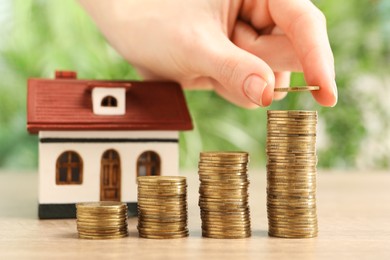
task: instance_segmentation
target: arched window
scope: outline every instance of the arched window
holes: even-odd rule
[[[159,155],[156,152],[152,151],[145,151],[138,157],[137,164],[137,176],[153,176],[160,175],[160,170],[161,164]]]
[[[58,158],[56,164],[56,185],[71,184],[81,184],[83,175],[83,163],[81,158],[76,152],[72,151],[64,151]]]
[[[107,96],[103,98],[101,104],[102,107],[115,107],[119,106],[117,104],[117,99],[115,97],[111,96]]]
[[[112,149],[111,149],[104,152],[101,159],[101,178],[100,201],[120,201],[121,193],[121,175],[120,158],[118,152]]]

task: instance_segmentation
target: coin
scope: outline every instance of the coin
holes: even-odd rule
[[[79,238],[88,239],[104,239],[119,238],[127,236],[128,233],[127,228],[127,206],[125,203],[108,201],[103,201],[99,202],[89,202],[76,204],[77,227]]]
[[[199,190],[199,204],[201,212],[202,228],[202,235],[206,237],[221,238],[241,238],[250,236],[250,213],[248,200],[249,182],[247,173],[248,169],[249,155],[245,152],[225,152],[204,152],[200,153],[200,160],[198,165],[200,185]]]
[[[315,236],[318,232],[316,209],[316,176],[317,172],[316,167],[318,160],[316,153],[316,147],[317,123],[318,117],[316,111],[285,111],[281,110],[273,111],[269,110],[267,113],[267,139],[266,143],[267,163],[267,211],[270,236],[293,238],[302,238]],[[306,90],[311,90],[308,88],[303,88],[295,91]],[[294,91],[290,89],[280,90],[281,91]]]
[[[163,239],[184,237],[188,236],[187,221],[187,186],[185,177],[175,176],[143,176],[137,178],[138,182],[138,227],[137,227],[140,237],[147,238]]]
[[[230,157],[239,158],[237,157],[244,158],[248,158],[249,156],[250,155],[246,152],[238,151],[222,151],[224,152],[218,151],[206,151],[200,153],[200,158],[204,158],[204,157],[208,158],[208,157],[227,158],[232,158]]]
[[[143,238],[154,239],[172,239],[188,237],[189,233],[188,232],[183,234],[175,235],[163,235],[147,234],[139,232],[139,237]]]

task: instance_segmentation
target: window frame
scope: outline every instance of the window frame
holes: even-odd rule
[[[146,154],[146,156],[154,154],[157,158],[159,160],[153,161],[151,160],[151,156],[150,158],[147,158],[146,164],[144,163],[143,165],[146,169],[146,175],[141,175],[144,176],[161,176],[161,157],[157,152],[150,150],[148,150],[143,152],[138,156],[136,164],[136,177],[141,176],[140,174],[139,176],[139,171],[141,163],[141,161],[140,160],[143,155]],[[151,175],[151,166],[153,165],[153,163],[156,168],[157,174],[155,175]],[[150,159],[149,161],[147,160]]]
[[[57,157],[56,164],[56,185],[81,185],[83,182],[83,161],[81,156],[76,152],[71,150],[67,150],[62,153]],[[78,168],[79,170],[79,176],[78,181],[73,181],[72,174],[73,176],[72,169],[74,168]],[[60,170],[62,169],[65,168],[66,170],[67,176],[66,181],[61,181],[60,178]],[[66,156],[66,162],[60,162],[60,159],[64,156]],[[73,156],[77,156],[78,160],[79,161],[73,162],[72,163]]]

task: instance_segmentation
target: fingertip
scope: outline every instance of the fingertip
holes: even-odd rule
[[[262,105],[265,107],[267,107],[271,105],[273,100],[274,90],[273,86],[267,85],[263,91],[262,96]]]
[[[291,76],[291,72],[288,72],[284,71],[282,72],[275,72],[275,88],[284,88],[289,87],[290,83]],[[287,96],[287,92],[274,92],[273,99],[276,100],[280,100]]]
[[[244,92],[247,98],[255,104],[259,106],[266,107],[270,105],[272,103],[273,99],[274,90],[273,86],[268,83],[268,82],[261,77],[257,75],[253,74],[248,77],[244,82],[243,87]]]
[[[323,106],[332,107],[333,107],[337,104],[338,100],[338,94],[337,85],[335,81],[334,81],[327,85],[328,86],[321,87],[319,91],[312,91],[313,96],[318,103]]]

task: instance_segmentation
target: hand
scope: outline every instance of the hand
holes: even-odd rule
[[[323,14],[308,0],[185,0],[167,0],[163,1],[153,0],[79,0],[90,14],[109,42],[122,56],[130,62],[145,79],[168,79],[180,82],[184,88],[213,88],[219,95],[238,105],[249,108],[271,105],[273,99],[283,98],[285,94],[273,92],[275,87],[288,87],[290,79],[290,71],[303,71],[307,84],[321,86],[319,91],[312,92],[315,99],[323,106],[334,106],[337,102],[337,89],[335,81],[334,62],[326,30],[326,22]]]

